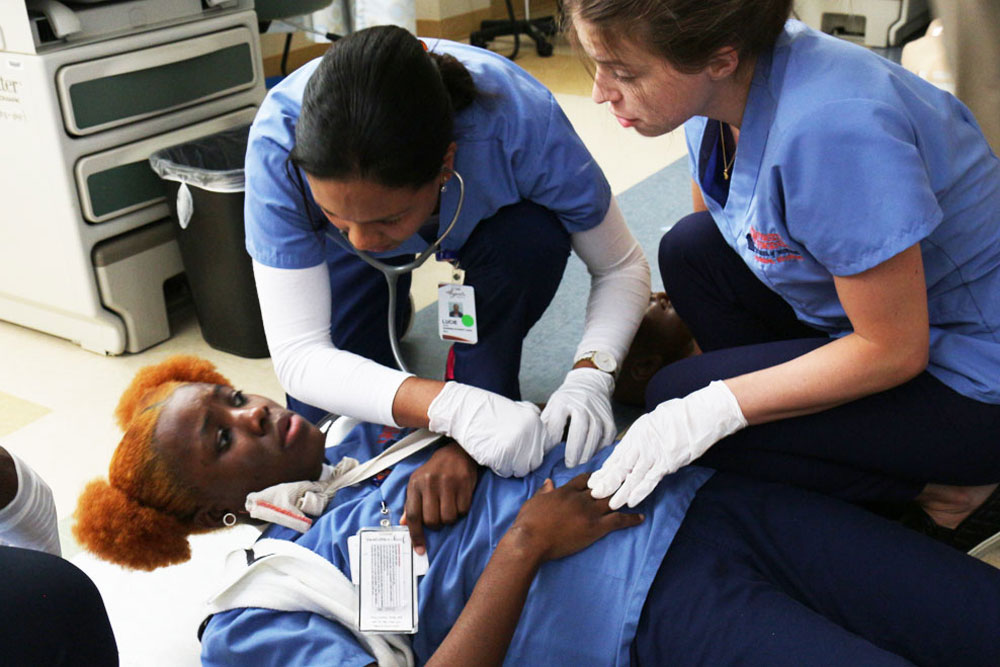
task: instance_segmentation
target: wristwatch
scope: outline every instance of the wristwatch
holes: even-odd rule
[[[589,361],[598,369],[615,376],[618,369],[618,365],[616,360],[612,354],[604,351],[591,351],[579,355],[574,361],[574,365],[581,361]]]

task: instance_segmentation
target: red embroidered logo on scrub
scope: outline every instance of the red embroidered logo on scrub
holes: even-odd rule
[[[778,263],[793,260],[801,260],[802,256],[791,249],[777,233],[761,233],[751,227],[746,236],[748,247],[758,262],[769,264]]]
[[[393,442],[398,439],[402,432],[402,429],[389,426],[384,426],[378,435],[377,442],[380,447],[384,448],[385,444]]]

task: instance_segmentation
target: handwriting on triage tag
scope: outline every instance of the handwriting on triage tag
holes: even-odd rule
[[[373,566],[372,571],[383,574],[372,579],[372,600],[374,607],[377,611],[396,611],[405,605],[407,598],[404,583],[399,575],[400,565],[403,557],[399,542],[394,544],[372,544],[370,550]]]
[[[414,633],[417,628],[416,579],[413,552],[408,531],[405,527],[388,529],[364,529],[359,532],[359,628],[362,632],[385,633]]]

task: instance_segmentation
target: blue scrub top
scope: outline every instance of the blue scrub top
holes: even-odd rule
[[[454,168],[465,180],[465,198],[460,217],[441,247],[451,251],[459,250],[480,221],[494,215],[500,208],[528,199],[554,212],[570,234],[593,228],[603,220],[610,205],[611,190],[607,180],[551,94],[545,87],[508,59],[487,50],[443,40],[427,40],[431,50],[455,56],[470,71],[479,94],[473,103],[455,115],[454,131],[457,148]],[[246,163],[245,213],[247,250],[256,261],[276,268],[307,268],[327,261],[326,246],[331,240],[313,232],[298,187],[290,179],[285,160],[294,143],[294,132],[306,83],[319,63],[319,58],[296,70],[268,93],[251,127]],[[451,221],[458,203],[459,187],[453,179],[440,199],[439,235]],[[381,257],[418,253],[428,245],[418,234],[397,248],[374,256]],[[314,220],[327,222],[313,200],[303,177],[306,199]],[[332,225],[327,225],[337,238],[332,242],[347,247]]]
[[[665,478],[637,510],[647,515],[642,525],[611,533],[583,551],[566,558],[544,564],[534,580],[505,660],[506,664],[597,665],[628,665],[630,648],[649,587],[697,489],[712,475],[708,470],[691,466]],[[587,464],[571,470],[564,468],[562,445],[548,454],[540,468],[524,479],[499,477],[487,472],[481,474],[468,515],[451,526],[426,533],[429,570],[419,581],[419,631],[411,641],[418,663],[424,663],[439,646],[461,612],[496,545],[514,519],[521,506],[550,476],[558,486],[585,470],[596,470],[614,448],[606,448]],[[343,626],[311,613],[245,609],[216,614],[207,625],[202,641],[202,660],[204,665],[368,665],[374,661]],[[404,508],[405,492],[410,473],[433,453],[427,449],[398,464],[380,482],[371,480],[340,490],[322,515],[304,535],[274,525],[264,536],[294,540],[328,559],[349,577],[347,538],[363,527],[378,527],[381,500],[389,507],[392,523],[397,524]],[[331,462],[348,455],[366,461],[401,436],[400,430],[365,423],[355,428],[340,445],[326,450]]]
[[[757,61],[742,123],[736,160],[727,198],[722,204],[711,196],[711,164],[718,160],[719,123],[698,116],[685,124],[693,179],[701,184],[707,206],[723,236],[757,276],[793,307],[800,320],[837,338],[853,330],[835,292],[833,277],[860,274],[919,242],[926,276],[930,325],[930,374],[961,394],[983,402],[1000,403],[1000,160],[992,153],[971,113],[960,101],[909,72],[863,48],[823,34],[790,20],[772,52]]]

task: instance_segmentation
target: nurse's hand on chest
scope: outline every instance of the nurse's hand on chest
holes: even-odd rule
[[[393,416],[399,426],[423,427],[452,437],[478,464],[487,466],[500,476],[524,476],[539,466],[545,454],[552,446],[538,407],[528,402],[511,400],[498,394],[457,382],[446,382],[410,377],[401,384],[393,401]]]
[[[614,439],[616,428],[610,400],[614,387],[614,379],[611,373],[597,369],[597,367],[577,367],[569,372],[561,386],[551,395],[541,416],[553,443],[561,442],[566,437],[565,464],[570,468],[586,462],[600,449],[609,445]]]
[[[648,496],[663,477],[688,464],[700,456],[719,440],[747,426],[747,422],[734,395],[725,382],[713,381],[707,386],[683,397],[662,402],[655,410],[640,417],[629,429],[613,453],[609,456],[600,469],[590,476],[588,483],[595,498],[610,498],[609,505],[612,510],[627,505],[633,508]]]

